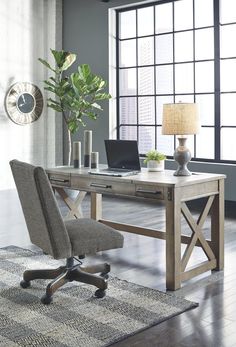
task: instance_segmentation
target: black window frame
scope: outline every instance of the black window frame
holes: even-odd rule
[[[139,140],[139,126],[155,126],[155,149],[156,147],[157,138],[156,136],[158,127],[162,124],[157,124],[156,103],[156,98],[158,95],[156,92],[156,66],[169,64],[157,64],[155,58],[156,51],[155,46],[156,42],[155,37],[162,34],[161,33],[157,34],[155,31],[155,7],[154,10],[154,35],[138,36],[137,23],[137,10],[143,8],[169,3],[175,4],[174,3],[182,0],[161,0],[157,1],[154,1],[147,4],[140,4],[123,8],[116,9],[116,87],[117,93],[116,97],[117,125],[117,138],[120,139],[120,127],[125,126],[133,126],[137,127],[137,140]],[[120,99],[123,97],[131,97],[128,95],[120,95],[120,89],[119,76],[120,70],[125,69],[125,67],[120,67],[119,59],[120,55],[119,46],[120,48],[120,41],[134,39],[138,40],[141,37],[154,37],[154,65],[147,65],[154,68],[154,86],[155,108],[155,124],[144,124],[140,125],[137,119],[137,124],[124,124],[120,123]],[[208,128],[206,127],[214,128],[214,159],[203,158],[199,158],[193,155],[192,160],[204,162],[223,163],[227,163],[236,164],[236,160],[225,160],[221,159],[221,129],[226,128],[236,128],[236,126],[227,126],[221,125],[221,94],[226,93],[235,93],[236,91],[221,92],[220,85],[220,61],[224,59],[229,59],[231,58],[220,58],[220,29],[221,25],[236,24],[236,22],[223,24],[220,23],[220,0],[213,0],[213,25],[197,28],[196,29],[194,21],[195,13],[195,0],[188,0],[193,2],[193,28],[184,30],[173,30],[167,33],[173,34],[173,46],[174,48],[174,34],[180,32],[193,31],[193,50],[195,46],[195,31],[201,29],[213,28],[214,36],[214,55],[213,59],[207,59],[195,60],[195,51],[194,53],[193,60],[188,62],[193,63],[194,84],[193,93],[181,93],[181,95],[193,95],[195,100],[197,95],[214,94],[214,108],[215,112],[213,125],[204,125],[201,127]],[[195,62],[206,62],[208,61],[213,61],[214,67],[214,91],[209,93],[196,93],[195,86]],[[119,33],[120,29],[119,24],[119,14],[130,10],[136,10],[136,36],[126,39],[119,39]],[[174,78],[175,74],[173,72],[173,91],[174,103],[179,95],[175,93],[175,82]],[[136,65],[132,67],[136,69],[138,76],[138,67],[137,44],[136,47]],[[175,65],[186,63],[186,61],[182,62],[176,62],[174,60],[171,64],[174,70]],[[196,136],[194,136],[194,153],[196,153]],[[138,95],[138,85],[137,86],[137,93],[133,96],[137,98],[143,95]],[[172,4],[172,15],[174,21],[174,7]],[[176,144],[176,139],[174,136],[174,148]],[[175,53],[173,48],[173,60]],[[139,110],[137,106],[137,118]],[[146,153],[140,153],[143,157]],[[168,156],[168,158],[173,158],[172,156]],[[230,59],[235,59],[235,56]],[[145,65],[140,66],[145,68]],[[136,83],[138,83],[138,78]]]

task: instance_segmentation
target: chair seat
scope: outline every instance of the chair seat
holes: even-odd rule
[[[72,247],[72,256],[77,256],[89,254],[94,254],[97,252],[117,248],[123,247],[123,236],[117,231],[110,227],[91,219],[82,218],[80,219],[76,219],[65,221],[65,225],[69,236]]]

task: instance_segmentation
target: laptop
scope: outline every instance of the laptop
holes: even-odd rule
[[[121,177],[124,176],[128,176],[137,174],[141,171],[137,141],[129,140],[104,140],[107,158],[108,168],[106,169],[94,170],[90,170],[89,173],[98,175],[113,176]]]

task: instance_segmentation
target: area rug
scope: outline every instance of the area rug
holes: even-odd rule
[[[31,287],[23,290],[19,285],[23,271],[27,268],[42,268],[58,266],[58,262],[43,254],[16,247],[11,246],[0,249],[0,347],[34,346],[47,347],[93,347],[108,346],[127,337],[197,306],[197,304],[178,297],[112,277],[109,280],[109,288],[105,297],[101,299],[94,297],[95,287],[76,283],[69,283],[55,293],[52,305],[42,305],[39,298],[44,294],[45,286],[45,280],[33,280]]]

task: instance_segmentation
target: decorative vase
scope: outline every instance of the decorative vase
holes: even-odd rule
[[[99,152],[91,152],[91,169],[98,169],[99,161]]]
[[[158,162],[159,161],[153,160],[149,160],[147,163],[148,172],[149,171],[157,171],[161,172],[159,171],[164,171],[164,164],[165,160],[162,160]]]
[[[77,142],[73,142],[73,162],[74,168],[81,168],[81,142],[79,141],[75,141]]]
[[[91,159],[92,145],[92,131],[90,130],[85,130],[84,133],[84,167],[90,167],[91,163]]]

